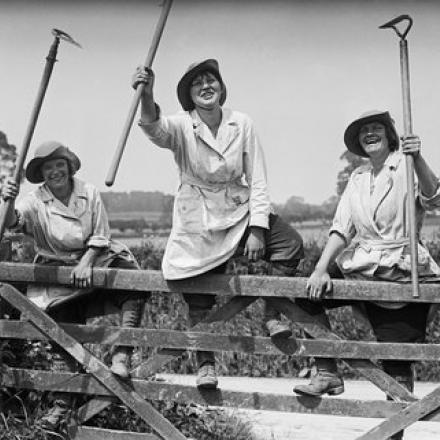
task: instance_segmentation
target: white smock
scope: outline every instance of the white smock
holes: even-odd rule
[[[252,122],[248,115],[222,108],[222,120],[215,138],[207,126],[199,117],[197,111],[181,112],[168,118],[160,115],[157,120],[151,123],[140,121],[139,124],[155,145],[172,150],[179,171],[180,181],[174,203],[172,229],[167,244],[162,265],[164,278],[170,280],[187,278],[204,273],[222,264],[233,255],[248,225],[268,229],[269,225],[270,203],[268,194],[265,162],[262,149]]]

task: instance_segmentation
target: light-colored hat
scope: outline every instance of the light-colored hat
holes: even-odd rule
[[[394,121],[391,117],[389,112],[387,111],[372,110],[364,113],[350,124],[345,131],[344,136],[344,142],[348,150],[357,155],[364,157],[368,157],[368,156],[362,147],[359,142],[359,132],[362,126],[374,122],[381,122],[386,128],[389,145],[390,150],[397,150],[399,146],[399,137],[395,128]]]
[[[81,163],[79,157],[58,141],[47,141],[42,144],[35,150],[34,157],[27,165],[25,174],[28,181],[32,183],[40,183],[44,181],[41,171],[41,166],[45,161],[60,158],[66,159],[71,165],[72,175],[76,173],[81,168]]]
[[[190,88],[193,81],[196,76],[203,72],[208,71],[215,75],[221,84],[222,86],[222,90],[220,98],[220,105],[223,105],[226,99],[227,94],[226,87],[223,81],[219,69],[218,61],[214,59],[208,59],[203,61],[194,63],[190,65],[185,73],[180,80],[177,87],[177,93],[179,101],[185,111],[194,110],[194,104],[190,95]]]

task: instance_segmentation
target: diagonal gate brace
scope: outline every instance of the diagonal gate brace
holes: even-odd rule
[[[228,320],[257,300],[258,297],[238,297],[233,297],[225,304],[212,312],[202,321],[191,328],[192,331],[197,330],[200,324]],[[178,350],[162,349],[155,355],[151,357],[131,371],[132,377],[147,377],[155,373],[164,365],[183,354],[184,350]],[[78,420],[82,423],[89,419],[103,410],[112,403],[113,399],[109,398],[99,398],[91,400],[83,405],[78,412]]]
[[[188,440],[172,424],[157,411],[126,383],[117,378],[103,363],[66,332],[51,318],[28,299],[21,293],[9,284],[0,284],[0,296],[27,316],[28,320],[34,325],[43,333],[58,344],[80,363],[101,383],[156,431],[162,437],[166,440]]]
[[[440,407],[440,386],[418,401],[410,404],[405,408],[384,421],[361,436],[356,439],[358,440],[382,440],[388,438],[394,434],[416,422],[426,416]]]

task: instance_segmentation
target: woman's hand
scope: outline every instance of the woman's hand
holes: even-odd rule
[[[322,297],[323,293],[329,293],[332,288],[332,282],[330,276],[326,270],[320,270],[316,268],[313,273],[312,273],[307,282],[307,286],[308,296],[311,301],[320,301]]]
[[[404,154],[408,154],[413,156],[415,158],[419,156],[420,155],[421,147],[421,142],[419,137],[415,135],[412,135],[408,136],[402,137],[402,151]]]
[[[71,280],[72,284],[79,288],[88,288],[92,286],[92,269],[95,262],[102,250],[102,249],[93,247],[89,247],[82,257],[78,264],[72,271],[71,276]]]
[[[86,288],[91,287],[92,283],[92,266],[87,262],[80,260],[77,266],[74,267],[71,274],[71,281],[73,285],[79,288]]]
[[[266,251],[264,229],[259,227],[250,227],[250,232],[248,237],[246,243],[244,250],[244,255],[247,256],[250,261],[256,261],[264,256]]]
[[[153,95],[153,89],[155,77],[153,70],[144,66],[138,66],[132,78],[132,87],[136,90],[140,83],[145,84],[143,94],[146,98],[151,98]]]
[[[19,192],[19,186],[13,179],[9,178],[5,180],[5,181],[2,188],[2,199],[6,201],[7,200],[15,200]]]

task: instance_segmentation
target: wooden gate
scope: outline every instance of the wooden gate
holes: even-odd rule
[[[6,368],[1,380],[0,385],[11,388],[74,392],[92,396],[90,400],[79,409],[77,419],[80,423],[71,429],[70,436],[76,439],[155,439],[180,440],[186,438],[145,400],[171,400],[176,402],[239,408],[344,416],[384,418],[380,424],[357,439],[364,440],[382,440],[419,420],[440,421],[440,386],[420,400],[376,365],[378,359],[423,360],[438,360],[440,356],[440,344],[397,344],[343,340],[335,333],[322,326],[311,316],[295,305],[294,298],[306,298],[306,278],[212,275],[184,281],[166,282],[159,271],[111,269],[93,269],[93,286],[107,289],[145,291],[160,291],[166,294],[187,293],[200,293],[230,297],[224,305],[212,311],[203,324],[228,320],[262,296],[272,298],[276,307],[296,325],[300,325],[311,339],[290,339],[275,346],[269,338],[218,334],[200,332],[200,323],[186,332],[87,325],[57,324],[10,284],[14,283],[70,285],[70,268],[11,263],[0,263],[0,296],[27,317],[25,321],[0,320],[0,338],[11,339],[51,340],[63,346],[85,369],[86,373],[59,373],[18,368]],[[390,396],[394,401],[368,401],[334,398],[313,398],[265,393],[250,393],[219,390],[213,391],[199,391],[193,387],[146,380],[168,362],[182,355],[186,350],[231,351],[240,353],[323,357],[340,359]],[[419,299],[412,298],[411,286],[380,282],[359,282],[335,280],[332,298],[339,300],[423,302],[440,303],[438,285],[421,285]],[[157,347],[157,352],[132,371],[132,381],[123,381],[111,373],[105,365],[82,345],[86,343]],[[81,425],[118,399],[139,415],[153,430],[156,434],[140,434],[86,427]],[[357,319],[364,319],[361,314],[356,312]]]

